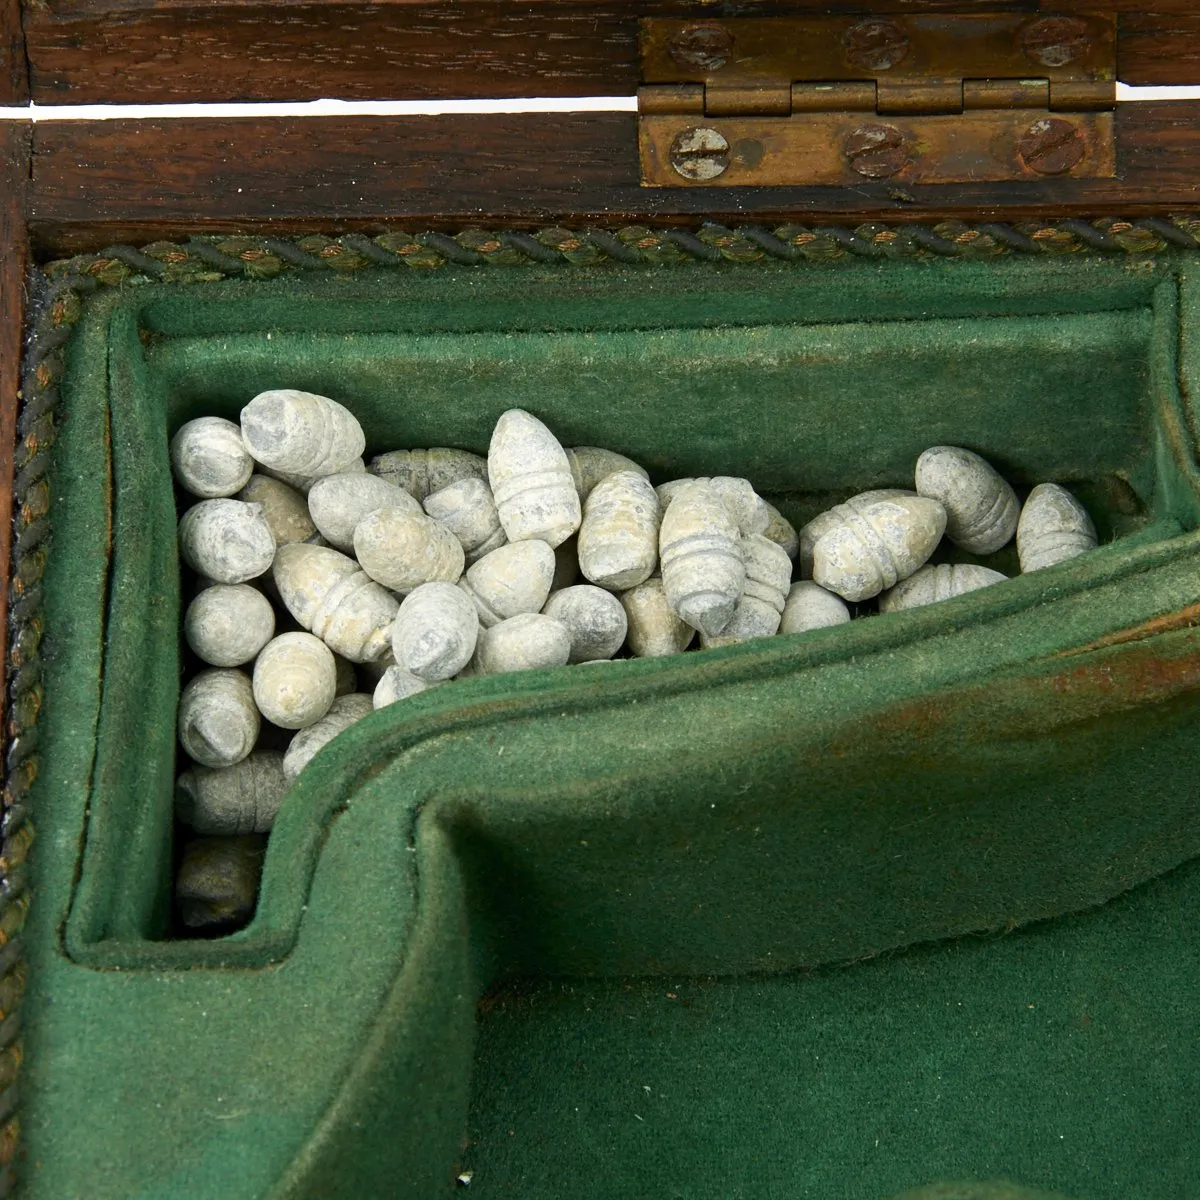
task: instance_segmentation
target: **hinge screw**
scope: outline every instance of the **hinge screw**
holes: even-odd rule
[[[670,159],[673,169],[681,176],[691,181],[702,182],[716,178],[725,172],[729,165],[729,142],[717,131],[706,126],[686,129],[677,135],[671,144]]]
[[[1086,147],[1081,131],[1069,121],[1058,118],[1041,118],[1033,123],[1018,140],[1017,151],[1025,165],[1032,170],[1044,175],[1059,175],[1068,172],[1084,158]]]
[[[910,162],[911,157],[905,137],[895,126],[880,124],[866,124],[859,127],[847,138],[844,148],[844,153],[852,170],[868,178],[886,178],[896,175]]]
[[[909,40],[902,28],[893,21],[883,20],[867,20],[853,26],[843,35],[843,45],[847,59],[852,65],[871,71],[886,71],[899,64],[906,56],[909,50]]]
[[[1022,34],[1022,46],[1028,58],[1037,65],[1050,68],[1064,67],[1086,55],[1090,48],[1089,26],[1085,21],[1070,17],[1048,17],[1033,22],[1025,28]]]
[[[668,43],[668,54],[679,66],[714,72],[724,66],[732,52],[734,41],[733,35],[721,25],[690,25],[677,32]]]

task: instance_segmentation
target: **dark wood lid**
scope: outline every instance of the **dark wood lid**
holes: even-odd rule
[[[840,6],[825,0],[744,0],[715,6],[693,0],[592,0],[528,0],[514,7],[491,0],[373,0],[356,3],[297,0],[29,0],[0,0],[0,89],[7,104],[31,97],[39,104],[300,101],[329,97],[351,100],[486,97],[632,95],[639,84],[638,21],[645,15],[708,18],[842,10],[865,14],[1012,11],[1035,13],[1119,12],[1119,79],[1130,84],[1200,84],[1200,12],[1196,0],[1021,0],[1005,4],[974,0],[867,0]]]
[[[850,224],[862,221],[1010,220],[1189,213],[1200,207],[1200,104],[1164,101],[1120,105],[1114,116],[1117,169],[1112,177],[928,183],[866,178],[852,186],[641,187],[637,117],[631,112],[426,117],[267,118],[39,123],[33,130],[26,213],[37,245],[46,252],[94,248],[115,240],[178,236],[196,229],[379,230],[391,221],[455,229],[467,224],[521,225],[716,220],[768,223],[785,217]],[[7,56],[0,78],[10,104],[30,95],[39,103],[142,103],[608,95],[631,96],[642,83],[638,23],[648,15],[701,20],[828,12],[830,0],[730,0],[719,8],[693,0],[526,0],[518,11],[491,0],[377,0],[356,4],[282,0],[25,0],[22,29],[21,0],[0,0],[0,44]],[[859,0],[846,13],[915,15],[932,13],[1118,14],[1117,75],[1130,84],[1200,83],[1200,3],[1196,0],[1030,0],[1008,4],[961,0]]]

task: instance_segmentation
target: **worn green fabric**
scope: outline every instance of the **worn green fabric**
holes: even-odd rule
[[[1200,500],[1189,386],[1200,307],[1182,258],[1157,261],[858,262],[811,268],[692,265],[675,271],[535,268],[117,289],[90,301],[70,347],[54,473],[54,542],[46,579],[46,705],[42,718],[24,1120],[33,1197],[426,1197],[451,1189],[466,1118],[476,998],[502,978],[731,975],[792,971],[1055,916],[1100,904],[1200,853],[1200,818],[1192,788],[1200,645],[1189,610],[1200,600]],[[860,488],[908,481],[917,452],[939,440],[984,451],[1023,486],[1047,477],[1072,484],[1112,543],[1077,562],[910,614],[707,653],[461,682],[372,715],[319,754],[286,800],[268,847],[258,913],[246,931],[207,942],[167,939],[174,715],[179,685],[179,578],[166,439],[182,420],[210,411],[233,416],[257,389],[300,385],[345,400],[364,421],[371,452],[421,443],[484,449],[495,415],[516,403],[544,417],[566,442],[608,445],[643,460],[659,480],[687,472],[746,473],[797,520]],[[951,1179],[989,1175],[964,1159]],[[898,1169],[887,1191],[923,1183]]]
[[[1068,1200],[1063,1196],[1030,1189],[1004,1182],[984,1182],[942,1183],[909,1191],[894,1200]]]
[[[544,1200],[655,1196],[668,1200],[1016,1200],[1131,1200],[1192,1200],[1200,1177],[1200,1052],[1194,1034],[1196,997],[1200,994],[1200,864],[1194,863],[1094,911],[991,938],[970,938],[798,976],[703,979],[670,976],[621,982],[561,979],[522,983],[490,994],[482,1008],[470,1139],[462,1159],[474,1196]],[[1015,1186],[921,1185],[972,1178],[1021,1182]]]

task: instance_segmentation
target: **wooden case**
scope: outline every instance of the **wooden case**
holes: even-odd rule
[[[6,655],[8,744],[0,946],[0,1196],[11,1194],[37,1165],[21,1160],[19,1003],[25,979],[18,933],[29,898],[26,857],[37,822],[24,803],[37,774],[37,717],[42,704],[38,583],[54,513],[37,464],[62,360],[54,356],[74,321],[68,291],[47,293],[40,273],[50,262],[73,260],[60,274],[85,286],[127,279],[165,279],[301,268],[334,276],[387,259],[470,267],[516,260],[540,266],[591,258],[628,266],[673,259],[724,262],[845,256],[944,259],[1095,251],[1127,266],[1129,275],[1154,274],[1156,255],[1188,252],[1200,243],[1200,101],[1123,103],[1113,114],[1112,175],[915,182],[903,175],[810,185],[643,187],[636,114],[630,111],[483,115],[270,117],[4,122],[0,227],[0,552],[7,604],[0,608],[0,655]],[[68,104],[631,96],[645,83],[639,23],[648,18],[719,29],[725,21],[815,17],[831,7],[819,1],[729,3],[533,0],[514,14],[482,1],[327,3],[322,0],[0,0],[0,101],[48,108]],[[1005,4],[942,0],[869,0],[852,6],[853,20],[903,22],[940,14],[1014,14],[1024,21],[1116,14],[1115,76],[1129,85],[1200,84],[1200,16],[1191,0],[1028,0]],[[1035,685],[1066,697],[1070,720],[1088,721],[1099,703],[1108,716],[1129,707],[1189,703],[1200,678],[1190,643],[1195,604],[1103,635],[1087,652],[1121,657],[1118,665],[1057,666]],[[298,1159],[270,1195],[383,1195],[334,1154],[309,1178]],[[481,1007],[510,1020],[534,1005],[519,990],[485,998]],[[150,1181],[148,1196],[188,1196],[186,1175]],[[1016,1198],[1034,1193],[998,1190],[929,1192],[929,1196]],[[698,984],[667,981],[660,990],[702,1003]],[[880,736],[921,739],[926,714]],[[707,1195],[703,1179],[685,1179],[680,1195]],[[607,1197],[601,1155],[590,1195]],[[107,1176],[94,1194],[121,1194]],[[26,308],[49,297],[62,311]]]

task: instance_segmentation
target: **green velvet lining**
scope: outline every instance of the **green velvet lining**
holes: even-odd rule
[[[1200,853],[1200,818],[1191,793],[1200,637],[1193,632],[1200,497],[1190,405],[1200,300],[1180,258],[1157,261],[856,262],[823,268],[692,266],[671,272],[543,268],[119,289],[89,303],[70,350],[54,476],[54,548],[47,574],[47,694],[38,795],[37,898],[30,925],[29,1177],[33,1196],[430,1196],[449,1186],[466,1110],[474,999],[493,981],[517,975],[628,976],[788,972],[1096,906]],[[702,654],[462,682],[372,715],[318,756],[286,800],[268,848],[258,914],[246,931],[210,942],[165,940],[180,603],[167,437],[191,415],[236,412],[257,389],[302,386],[344,399],[362,418],[372,452],[414,443],[484,448],[496,415],[516,403],[541,415],[569,443],[606,444],[643,460],[659,479],[692,471],[746,473],[797,520],[862,487],[907,483],[918,451],[939,440],[986,452],[1021,486],[1052,477],[1078,490],[1110,544],[1079,561],[922,611]],[[891,1191],[922,1182],[897,1171]]]
[[[482,1005],[470,1142],[462,1157],[474,1198],[521,1196],[522,1200],[747,1197],[800,1200],[908,1200],[1054,1200],[1045,1193],[1099,1200],[1191,1200],[1200,1178],[1198,1056],[1194,1015],[1200,987],[1200,864],[1194,863],[1100,909],[991,939],[968,939],[802,976],[702,979],[670,976],[634,981],[542,980],[499,991]],[[1017,1179],[1032,1189],[1000,1187],[918,1187],[933,1179]]]

